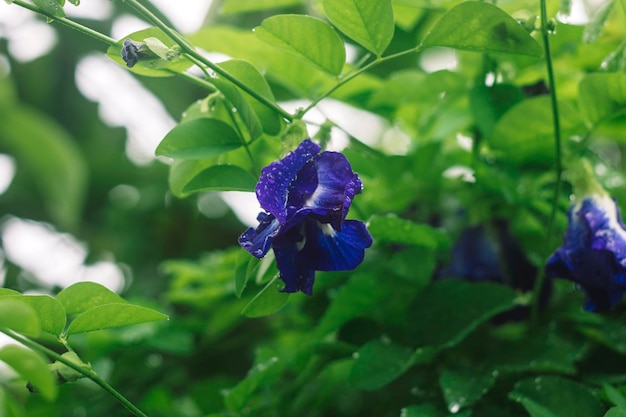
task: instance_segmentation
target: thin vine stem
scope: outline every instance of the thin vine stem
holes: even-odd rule
[[[279,114],[288,121],[292,121],[294,117],[271,100],[260,94],[214,63],[209,60],[201,54],[191,45],[185,40],[183,36],[163,22],[161,19],[136,0],[121,0],[129,5],[168,35],[173,40],[180,46],[182,52],[192,57],[232,83],[259,101]]]
[[[324,99],[328,97],[338,89],[362,73],[380,64],[402,56],[418,52],[421,48],[421,44],[419,46],[384,57],[378,58],[363,66],[347,74],[336,84],[318,98],[314,100],[305,108],[298,113],[299,119],[312,109]]]
[[[4,328],[0,328],[1,332],[32,350],[49,357],[75,370],[96,383],[111,395],[129,411],[137,417],[149,417],[144,413],[119,392],[100,377],[93,369],[81,366],[65,358],[54,351],[32,340],[9,329]]]
[[[116,45],[117,43],[114,39],[107,36],[88,27],[84,26],[69,19],[57,17],[45,11],[30,3],[20,0],[13,0],[12,3],[19,6],[44,16],[80,32],[110,45]]]
[[[555,147],[555,182],[551,213],[549,218],[546,236],[546,245],[550,250],[554,231],[554,226],[562,184],[562,175],[563,171],[562,158],[562,143],[558,104],[556,86],[549,37],[551,29],[548,22],[546,0],[540,0],[541,17],[541,35],[544,47],[546,58],[546,68],[548,80],[548,87],[550,96],[554,135]],[[541,292],[545,278],[544,268],[540,268],[534,284],[531,308],[531,323],[536,326],[539,310],[539,304]]]

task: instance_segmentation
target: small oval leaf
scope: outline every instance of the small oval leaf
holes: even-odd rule
[[[167,320],[168,316],[151,309],[127,303],[115,303],[98,306],[86,311],[78,316],[71,323],[67,331],[68,335],[124,326],[160,320]]]
[[[7,328],[26,335],[33,336],[38,336],[41,331],[41,327],[37,313],[30,305],[20,300],[20,298],[8,297],[0,297],[0,327]]]
[[[156,151],[156,155],[162,155],[179,159],[202,159],[221,155],[242,146],[243,139],[235,132],[233,128],[221,120],[208,118],[199,118],[184,123],[180,123],[169,132],[157,147]]]
[[[186,194],[202,191],[254,191],[257,180],[247,171],[237,166],[224,164],[225,165],[214,165],[202,171],[187,184],[183,187],[183,193]]]
[[[326,14],[332,23],[343,33],[379,57],[383,53],[391,41],[394,33],[394,20],[392,4],[391,0],[324,0],[323,4]]]
[[[67,315],[71,315],[81,313],[98,306],[106,304],[117,303],[128,303],[118,295],[100,284],[92,282],[78,282],[62,290],[56,297],[63,307]]]
[[[496,52],[525,55],[536,57],[542,56],[543,50],[536,40],[514,19],[504,11],[487,2],[467,1],[453,8],[444,15],[434,26],[423,42],[422,46],[442,46],[465,50],[484,52]]]
[[[253,318],[266,316],[277,312],[285,306],[289,297],[289,293],[280,292],[276,283],[276,280],[272,280],[250,301],[242,311],[242,314],[248,317]]]
[[[0,360],[4,362],[12,368],[31,385],[39,391],[48,400],[52,400],[56,397],[58,388],[53,375],[48,368],[48,364],[45,359],[33,351],[16,345],[8,345],[0,349]]]
[[[272,45],[287,51],[299,58],[318,67],[327,72],[334,75],[340,75],[345,61],[345,49],[340,37],[331,26],[319,19],[303,15],[276,15],[264,20],[261,25],[255,29],[256,35],[262,40]]]
[[[44,11],[58,18],[63,18],[67,16],[63,8],[57,0],[33,0],[34,4]]]
[[[40,326],[43,331],[56,335],[60,335],[64,328],[66,323],[66,313],[61,304],[54,298],[48,295],[30,295],[22,296],[20,295],[18,299],[30,305],[35,311],[39,319]]]

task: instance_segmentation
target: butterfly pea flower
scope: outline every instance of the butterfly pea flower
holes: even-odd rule
[[[140,59],[144,57],[144,51],[147,49],[145,43],[137,42],[130,39],[126,39],[123,43],[123,46],[121,50],[121,55],[128,68],[132,68]]]
[[[626,290],[626,230],[621,219],[620,211],[615,201],[607,193],[598,188],[592,193],[577,199],[568,212],[568,224],[562,245],[551,255],[546,264],[546,276],[564,278],[575,282],[585,294],[584,310],[592,312],[600,312],[609,310],[621,301]]]
[[[258,214],[259,225],[255,228],[249,228],[239,238],[240,245],[256,258],[263,258],[271,247],[275,255],[278,269],[285,286],[282,291],[291,293],[299,291],[311,296],[316,271],[338,271],[355,269],[363,260],[365,249],[371,246],[372,238],[363,222],[356,220],[345,220],[353,199],[362,189],[362,183],[343,154],[329,151],[321,152],[321,147],[307,138],[294,151],[263,169],[255,190],[258,200],[265,211]]]

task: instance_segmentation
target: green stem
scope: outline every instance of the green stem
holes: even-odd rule
[[[540,0],[541,14],[541,34],[546,57],[546,68],[548,79],[548,87],[550,95],[555,145],[555,173],[556,177],[555,182],[551,213],[549,218],[546,236],[546,244],[549,249],[545,252],[551,251],[555,217],[558,209],[558,202],[561,191],[563,166],[562,168],[562,144],[558,105],[556,87],[550,45],[549,36],[550,32],[548,24],[546,0]],[[545,277],[544,268],[540,268],[539,272],[534,285],[532,302],[531,307],[531,324],[536,325],[538,317],[540,295]]]
[[[75,370],[93,381],[110,394],[127,409],[137,417],[146,417],[148,416],[139,409],[121,394],[100,377],[97,373],[90,368],[83,367],[67,359],[50,349],[32,340],[9,329],[0,328],[0,331],[10,337],[32,350],[47,356]]]
[[[148,9],[136,0],[120,0],[127,3],[159,28],[167,35],[179,45],[183,53],[189,55],[238,87],[268,107],[275,111],[287,120],[292,121],[294,117],[275,103],[257,92],[220,67],[209,60],[201,54],[196,51],[194,47],[187,42],[184,37],[164,23],[164,22]]]
[[[321,101],[333,93],[342,86],[350,81],[362,73],[377,65],[405,55],[417,52],[421,49],[421,44],[419,46],[384,57],[375,60],[347,74],[335,85],[328,90],[318,98],[313,101],[303,110],[298,113],[300,118],[317,105]]]
[[[113,39],[92,29],[77,23],[67,18],[60,18],[48,13],[34,5],[21,0],[13,0],[13,4],[14,4],[42,15],[50,19],[65,25],[71,28],[101,41],[110,45],[115,45],[118,43]]]

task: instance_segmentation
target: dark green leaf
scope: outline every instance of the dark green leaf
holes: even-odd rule
[[[126,303],[113,303],[94,307],[78,315],[70,324],[67,330],[68,335],[130,325],[169,319],[166,315],[151,309]]]
[[[490,147],[501,154],[503,158],[519,164],[552,164],[554,160],[554,130],[550,98],[545,96],[526,99],[520,102],[500,117],[487,140]],[[563,138],[576,134],[581,134],[584,130],[584,125],[579,115],[566,102],[559,102],[560,124]]]
[[[257,181],[249,172],[240,167],[232,165],[213,165],[197,174],[191,181],[184,186],[183,193],[188,194],[201,191],[254,191]]]
[[[355,363],[349,376],[349,380],[356,388],[368,390],[373,390],[378,389],[386,385],[395,379],[408,369],[412,364],[413,350],[409,348],[396,345],[388,341],[375,340],[369,342],[360,348],[355,356]]]
[[[63,18],[67,16],[62,7],[57,0],[33,0],[34,4],[44,11],[58,18]]]
[[[323,4],[326,14],[330,20],[338,29],[376,55],[379,56],[383,53],[391,41],[394,33],[394,20],[391,0],[380,0],[376,1],[366,0],[324,0]]]
[[[131,68],[127,68],[126,64],[121,57],[121,50],[126,39],[130,39],[136,42],[144,43],[152,38],[156,39],[167,48],[176,50],[179,46],[171,39],[159,28],[153,27],[135,32],[118,41],[118,43],[109,47],[106,53],[109,58],[136,74],[145,76],[156,77],[166,77],[175,75],[176,71],[182,73],[194,64],[181,54],[173,54],[170,59],[164,59],[155,54],[154,57],[139,60],[137,64]]]
[[[428,225],[415,223],[398,217],[395,215],[387,215],[385,216],[374,216],[368,223],[368,228],[373,237],[374,241],[381,243],[383,242],[405,244],[431,248],[444,247],[449,245],[447,236],[441,231],[435,229]]]
[[[231,126],[220,120],[208,118],[198,118],[187,122],[179,124],[170,131],[161,142],[156,150],[156,155],[162,155],[179,159],[201,159],[217,156],[238,148],[242,146],[243,139],[235,132]]]
[[[74,141],[63,128],[48,116],[33,109],[22,107],[13,107],[9,117],[5,117],[0,125],[0,136],[2,140],[2,145],[7,147],[17,159],[18,165],[23,167],[38,187],[44,199],[44,205],[54,219],[62,226],[71,228],[76,226],[82,208],[87,179],[87,171],[83,155]]]
[[[543,53],[542,48],[519,23],[505,12],[492,4],[485,2],[469,1],[461,4],[448,11],[435,25],[423,42],[423,46],[442,46],[465,50],[481,52],[496,52],[525,55],[540,57]]]
[[[478,84],[471,91],[469,97],[470,103],[470,107],[477,125],[484,137],[489,137],[499,118],[512,107],[523,99],[523,93],[518,87],[507,84],[499,84],[489,87],[484,85]]]
[[[340,75],[345,61],[345,49],[340,37],[330,26],[320,19],[303,15],[276,15],[264,20],[260,26],[255,29],[256,35],[262,40],[272,45],[285,50],[297,57],[333,75]]]
[[[474,370],[445,369],[440,373],[439,383],[448,408],[451,413],[457,413],[460,409],[470,406],[480,399],[489,389],[495,381],[496,377],[496,373],[479,373]]]
[[[462,280],[448,279],[435,282],[418,294],[410,311],[410,316],[420,318],[410,322],[411,332],[414,336],[417,346],[433,346],[450,347],[458,343],[478,326],[496,314],[512,307],[516,296],[515,292],[506,286],[488,283],[470,283]]]
[[[255,364],[249,372],[247,376],[226,394],[225,401],[226,407],[233,412],[239,411],[243,408],[254,391],[265,382],[271,381],[279,373],[283,366],[279,358],[271,354],[266,350],[258,350],[256,357]]]
[[[303,0],[225,0],[221,8],[222,13],[227,14],[247,13],[268,10],[291,7],[303,4]]]
[[[626,110],[626,74],[615,73],[617,74],[596,73],[588,75],[579,83],[579,104],[582,114],[589,123],[594,126],[599,124],[619,114],[623,114]]]
[[[235,272],[235,293],[238,298],[241,298],[241,296],[246,287],[249,280],[255,273],[258,268],[261,261],[250,255],[246,250],[241,250],[237,262],[237,266]]]
[[[233,104],[237,109],[247,126],[253,138],[260,136],[261,132],[257,132],[259,122],[262,131],[270,135],[277,135],[282,130],[282,121],[280,117],[274,110],[251,96],[218,75],[217,78],[212,81]],[[251,88],[257,93],[275,103],[275,98],[269,85],[264,77],[253,65],[246,61],[240,60],[229,60],[219,64],[224,70],[247,86]],[[241,114],[246,111],[249,105],[252,115]],[[248,119],[256,115],[256,120],[252,121]],[[239,96],[235,95],[234,91],[238,92]],[[245,100],[245,106],[241,102]]]
[[[55,298],[59,301],[65,310],[66,314],[70,315],[82,313],[95,307],[107,304],[116,303],[127,303],[120,296],[103,286],[93,282],[78,282],[62,290]]]
[[[22,301],[21,297],[17,298],[11,297],[0,297],[0,327],[7,328],[26,335],[33,336],[38,336],[41,331],[41,327],[37,313],[30,305]]]
[[[401,417],[442,417],[443,415],[434,404],[423,404],[421,405],[414,405],[403,408],[400,414]]]
[[[56,398],[57,392],[57,386],[53,375],[48,368],[48,364],[46,360],[38,354],[29,349],[14,345],[8,345],[0,349],[0,360],[4,362],[12,368],[23,378],[39,391],[48,400],[52,400]]]
[[[601,409],[599,402],[587,387],[567,379],[555,376],[541,376],[525,379],[517,383],[513,391],[509,394],[510,398],[521,403],[532,417],[587,417],[600,415]]]
[[[257,294],[243,310],[241,314],[252,318],[266,316],[277,312],[285,306],[289,298],[289,293],[280,292],[276,280],[272,280]]]

